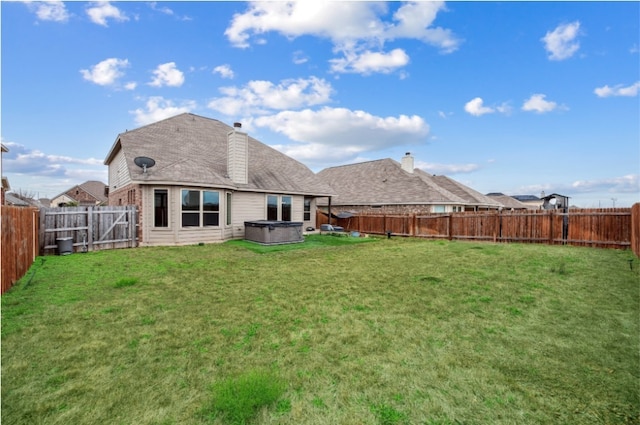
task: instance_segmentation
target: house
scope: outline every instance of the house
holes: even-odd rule
[[[98,181],[88,181],[74,186],[62,193],[54,197],[50,202],[50,207],[60,207],[69,205],[88,206],[95,206],[106,205],[108,199],[106,193],[107,186],[103,183]]]
[[[518,210],[535,209],[535,207],[531,206],[519,201],[512,197],[499,192],[489,193],[486,196],[502,204],[505,210]]]
[[[242,131],[241,124],[236,122],[232,127],[220,121],[188,113],[184,113],[131,131],[126,131],[118,135],[104,162],[108,166],[109,182],[109,205],[136,205],[139,209],[139,240],[141,245],[176,245],[215,242],[244,237],[244,223],[248,221],[265,220],[302,222],[304,227],[315,227],[315,211],[317,199],[332,195],[332,189],[325,184],[305,165],[262,143]]]
[[[28,207],[32,206],[30,203],[13,193],[9,192],[4,194],[4,204],[6,205],[24,207]]]
[[[512,197],[518,201],[528,206],[533,209],[541,209],[543,204],[543,200],[535,195],[513,195]],[[544,192],[542,192],[542,197],[544,197]]]
[[[503,205],[454,180],[444,176],[434,176],[414,167],[414,160],[409,152],[402,158],[400,163],[390,158],[328,168],[317,173],[337,194],[328,201],[321,200],[318,205],[325,211],[347,211],[353,213],[365,212],[370,213],[376,212],[397,214],[414,213],[439,213],[463,211],[497,210]]]

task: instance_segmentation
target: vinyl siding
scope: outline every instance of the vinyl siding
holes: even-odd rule
[[[141,246],[164,246],[219,242],[231,239],[244,239],[244,222],[266,219],[266,194],[253,192],[232,192],[231,205],[231,225],[226,225],[226,191],[220,188],[220,213],[219,220],[220,226],[214,227],[182,228],[181,223],[181,189],[198,190],[202,188],[177,186],[143,186],[143,216],[141,221],[143,225]],[[167,189],[169,198],[168,203],[169,207],[168,228],[154,228],[154,189]],[[292,220],[303,222],[304,212],[304,197],[295,195],[292,198]],[[312,221],[304,222],[306,226],[315,226],[315,199],[312,203]],[[217,190],[208,188],[205,190]]]
[[[112,191],[125,186],[130,183],[131,183],[131,179],[124,154],[121,148],[109,164],[109,187],[110,191]]]

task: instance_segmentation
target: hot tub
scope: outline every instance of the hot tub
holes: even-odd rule
[[[303,222],[277,221],[263,220],[256,221],[245,221],[245,239],[251,241],[266,245],[279,244],[296,243],[304,241],[302,225],[303,227]]]

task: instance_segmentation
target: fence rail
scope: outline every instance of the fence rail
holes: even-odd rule
[[[345,218],[332,218],[332,224],[344,227],[348,231],[357,231],[361,233],[386,234],[455,240],[559,244],[611,248],[632,248],[637,256],[640,252],[640,203],[631,208],[570,210],[566,213],[556,210],[500,211],[468,212],[436,214],[384,215],[363,214]],[[328,215],[319,211],[317,215],[317,226],[328,223]]]
[[[0,206],[1,226],[0,265],[0,293],[4,293],[16,282],[24,276],[38,254],[39,244],[39,213],[37,209],[11,206]]]

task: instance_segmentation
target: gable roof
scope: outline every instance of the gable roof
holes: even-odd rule
[[[25,206],[30,206],[30,203],[16,196],[12,193],[5,193],[5,201],[7,205],[20,206],[27,207]]]
[[[77,186],[88,193],[92,196],[97,200],[101,202],[107,202],[108,198],[105,193],[106,184],[102,182],[98,181],[87,181]]]
[[[62,196],[66,196],[72,199],[77,200],[73,194],[68,194],[75,189],[80,189],[84,191],[101,203],[107,202],[108,198],[105,194],[105,187],[108,186],[104,183],[99,181],[90,180],[78,185],[73,186],[57,195],[52,199],[55,199]]]
[[[530,202],[537,201],[542,202],[542,199],[534,195],[514,195],[511,197],[521,202]]]
[[[434,204],[499,206],[499,204],[475,191],[447,178],[439,180],[416,168],[412,174],[403,170],[401,164],[389,158],[385,159],[328,168],[321,171],[317,174],[338,193],[332,200],[332,205],[389,205]],[[442,187],[445,182],[449,188]]]
[[[444,175],[430,177],[439,185],[439,186],[465,200],[466,203],[470,205],[478,205],[496,207],[502,206],[501,203],[489,197],[484,195],[465,185]],[[420,175],[423,174],[428,176],[428,174],[421,170],[417,169],[414,171]]]
[[[154,183],[193,185],[228,188],[237,190],[330,196],[333,191],[316,176],[311,170],[301,163],[249,136],[248,141],[248,182],[245,186],[234,182],[227,176],[227,135],[234,128],[217,120],[188,113],[184,113],[134,130],[119,134],[105,161],[106,166],[112,161],[117,153],[122,150],[131,179],[137,184]],[[134,157],[145,156],[155,160],[155,166],[144,173],[134,162]]]
[[[485,196],[487,196],[502,204],[506,209],[536,209],[535,207],[529,204],[525,204],[510,196],[499,193],[490,193]]]

